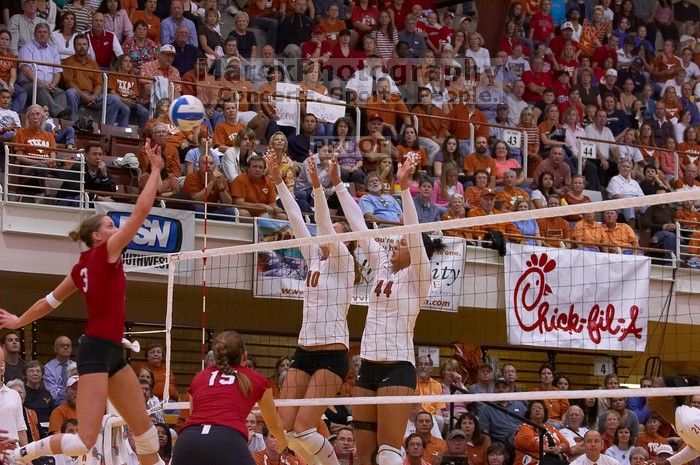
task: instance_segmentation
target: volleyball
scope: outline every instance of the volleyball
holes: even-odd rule
[[[170,106],[169,115],[172,123],[182,131],[188,131],[201,124],[205,116],[205,112],[203,104],[198,98],[190,95],[183,95],[174,100]]]

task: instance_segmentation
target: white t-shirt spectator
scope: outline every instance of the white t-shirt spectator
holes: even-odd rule
[[[9,388],[3,384],[0,388],[0,412],[3,412],[0,416],[0,430],[8,431],[6,436],[12,439],[19,440],[19,432],[28,430],[23,415],[23,407],[21,398],[17,391]]]
[[[611,131],[608,127],[604,127],[602,131],[599,132],[596,128],[594,124],[589,124],[585,129],[586,137],[595,139],[600,140],[610,141],[614,142],[615,139]],[[605,143],[597,142],[596,145],[597,149],[605,160],[609,160],[610,156],[610,145]]]

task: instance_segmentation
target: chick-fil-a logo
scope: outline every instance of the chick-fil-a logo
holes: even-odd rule
[[[526,332],[533,332],[537,331],[541,334],[562,331],[569,333],[580,333],[586,330],[589,338],[595,344],[599,344],[604,333],[614,336],[621,342],[631,336],[638,339],[642,339],[642,328],[637,328],[637,321],[639,314],[639,308],[635,305],[630,306],[628,318],[622,316],[617,318],[617,310],[612,303],[602,304],[596,303],[588,311],[588,315],[578,314],[574,304],[570,304],[568,312],[562,311],[557,307],[551,308],[549,303],[545,298],[553,292],[546,280],[546,274],[552,272],[556,267],[556,261],[550,258],[545,252],[540,255],[531,253],[530,259],[526,261],[527,269],[522,274],[516,283],[513,294],[514,313],[520,327]]]

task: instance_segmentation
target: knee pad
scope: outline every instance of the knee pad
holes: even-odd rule
[[[134,441],[137,455],[144,455],[158,453],[160,448],[159,445],[158,434],[157,430],[155,426],[151,426],[146,432],[139,436],[135,436]]]
[[[387,445],[381,445],[378,450],[376,461],[378,465],[403,465],[403,460],[401,450]]]
[[[77,434],[64,434],[61,439],[61,451],[63,455],[72,456],[79,456],[88,454],[89,450]]]

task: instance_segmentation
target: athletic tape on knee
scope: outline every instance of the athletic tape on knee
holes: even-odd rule
[[[313,428],[296,434],[296,438],[304,449],[311,454],[324,465],[338,465],[338,461],[335,455],[333,447],[317,430],[317,428]]]
[[[159,445],[158,433],[155,426],[151,426],[146,432],[139,436],[134,436],[134,441],[137,455],[142,455],[158,453],[160,448]]]
[[[89,450],[77,434],[64,434],[61,439],[61,451],[63,455],[72,456],[79,456],[88,454]]]
[[[378,450],[377,456],[376,460],[378,465],[403,465],[403,460],[401,450],[387,445],[381,445]]]

